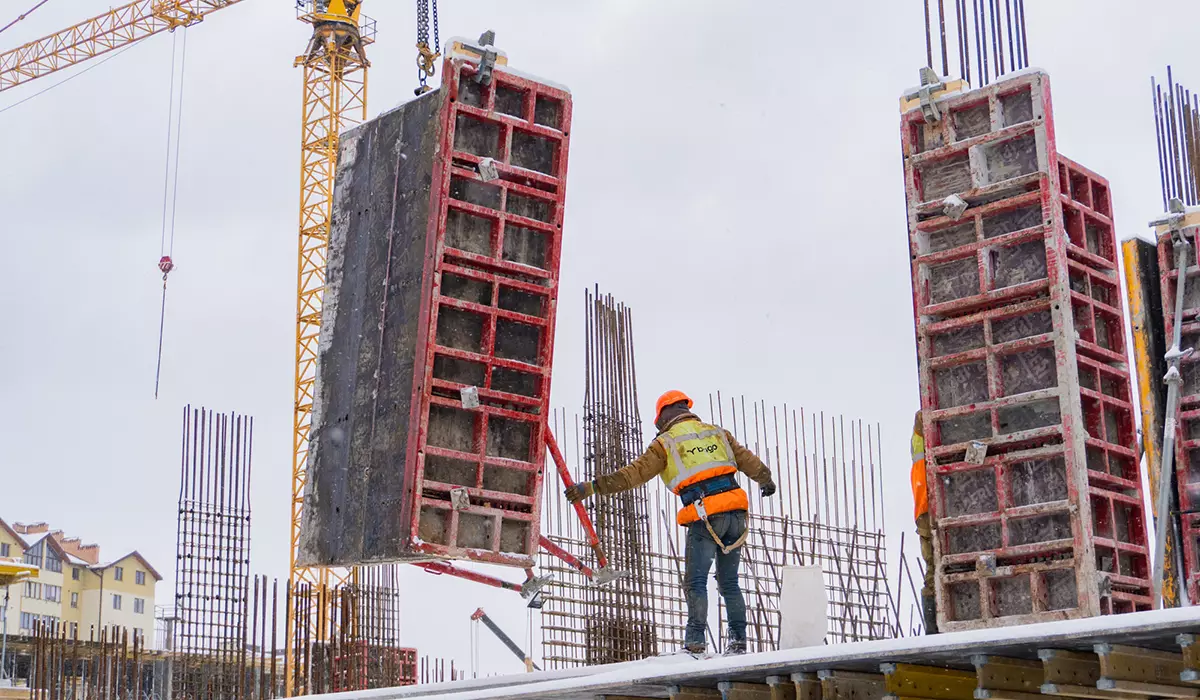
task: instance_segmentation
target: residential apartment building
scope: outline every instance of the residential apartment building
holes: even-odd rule
[[[40,568],[38,576],[19,584],[8,587],[7,613],[2,623],[10,635],[28,635],[39,622],[56,622],[66,624],[68,635],[78,633],[81,640],[108,627],[110,635],[125,628],[129,634],[139,636],[148,647],[155,647],[154,630],[155,586],[163,578],[139,552],[134,551],[108,562],[101,562],[99,546],[92,544],[83,545],[79,538],[67,538],[60,530],[51,530],[46,523],[24,524],[15,522],[11,526],[0,518],[0,556],[21,559]],[[0,606],[4,605],[4,590],[0,588]]]

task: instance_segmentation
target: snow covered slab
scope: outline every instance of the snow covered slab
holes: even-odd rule
[[[1103,642],[1179,653],[1178,634],[1200,632],[1200,608],[1183,608],[952,633],[934,636],[886,640],[778,651],[735,657],[697,660],[686,656],[659,657],[637,662],[400,688],[336,694],[339,700],[387,700],[394,698],[439,697],[460,700],[512,698],[543,698],[591,700],[599,696],[668,697],[672,686],[715,688],[722,681],[764,683],[770,675],[788,679],[792,673],[840,670],[878,673],[881,663],[905,663],[973,670],[972,656],[985,655],[1038,660],[1038,649],[1057,649],[1092,653],[1095,645]]]

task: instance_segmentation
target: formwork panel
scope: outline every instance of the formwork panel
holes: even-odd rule
[[[531,567],[537,546],[560,253],[572,97],[565,90],[495,65],[487,80],[477,80],[479,58],[457,51],[444,64],[443,85],[345,134],[340,143],[307,486],[301,537],[301,563],[309,566],[459,558]]]
[[[974,91],[941,94],[937,102],[942,119],[930,120],[919,107],[904,113],[902,123],[914,301],[931,512],[937,524],[935,543],[940,627],[949,630],[1130,611],[1151,606],[1140,476],[1108,181],[1056,152],[1049,80],[1044,73],[1031,70]],[[960,214],[950,206],[960,199],[968,205]]]

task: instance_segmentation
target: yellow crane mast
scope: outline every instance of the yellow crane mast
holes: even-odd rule
[[[356,570],[297,566],[297,559],[304,492],[308,471],[308,449],[330,225],[338,138],[342,130],[365,120],[368,64],[363,47],[374,39],[374,24],[361,18],[362,3],[351,0],[308,1],[300,18],[314,26],[308,49],[294,61],[304,71],[299,239],[292,494],[290,506],[290,584],[294,594],[288,613],[286,639],[291,640],[299,624],[315,625],[317,619],[300,620],[297,616],[296,593],[302,584],[309,584],[314,592],[354,580]],[[294,644],[287,644],[287,668],[295,668]],[[294,674],[287,674],[288,696],[304,690],[292,687]]]
[[[313,27],[307,50],[293,64],[303,68],[302,124],[293,439],[293,474],[290,509],[290,586],[294,592],[300,584],[310,584],[314,590],[355,580],[355,570],[296,566],[296,557],[304,488],[307,480],[307,453],[331,211],[338,137],[341,131],[366,119],[367,63],[364,47],[374,41],[374,22],[363,17],[361,0],[308,0],[299,4],[298,17]],[[165,31],[196,24],[207,15],[243,0],[138,0],[86,20],[71,27],[0,54],[0,91],[5,90]],[[314,625],[321,612],[312,604],[313,618],[297,620],[294,596],[287,620],[288,640],[300,624]],[[287,644],[289,669],[296,663],[293,645]],[[306,690],[292,687],[292,674],[287,675],[288,695]]]

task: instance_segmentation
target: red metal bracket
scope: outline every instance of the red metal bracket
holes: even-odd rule
[[[590,579],[594,578],[594,573],[592,569],[583,564],[580,560],[569,552],[550,541],[545,536],[541,536],[539,540],[540,546],[550,554],[560,559]]]
[[[495,587],[514,591],[520,593],[523,589],[522,585],[477,572],[457,568],[446,562],[435,561],[437,562],[425,562],[413,564],[428,572],[437,575],[449,575]]]
[[[607,558],[601,546],[592,521],[581,503],[574,503],[574,508],[589,538],[589,544],[595,553],[600,567],[605,568],[608,564]],[[565,461],[554,436],[548,425],[545,430],[546,444],[556,465],[559,476],[565,488],[573,487],[574,482],[567,468]]]

